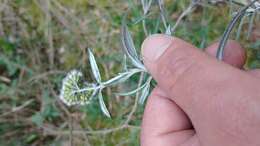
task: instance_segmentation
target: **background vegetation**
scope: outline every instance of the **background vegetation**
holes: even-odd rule
[[[112,115],[112,119],[108,119],[101,112],[97,101],[87,106],[66,107],[58,98],[61,81],[67,71],[77,68],[83,71],[87,80],[92,81],[86,52],[86,48],[93,48],[100,68],[102,72],[102,79],[108,79],[121,70],[122,57],[120,38],[121,17],[130,8],[129,26],[138,49],[145,37],[141,22],[143,11],[139,0],[126,0],[122,1],[116,0],[0,0],[0,145],[10,146],[43,145],[64,146],[68,145],[103,146],[138,146],[141,119],[144,106],[137,104],[135,96],[129,97],[114,96],[115,91],[127,90],[138,82],[138,78],[132,78],[130,82],[121,86],[106,90],[104,98]],[[199,48],[203,49],[209,44],[219,39],[231,18],[231,15],[238,6],[219,1],[210,3],[202,1],[180,22],[175,35],[194,44]],[[239,40],[247,48],[248,58],[246,68],[255,68],[260,67],[260,29],[259,16],[255,17],[251,33],[247,36],[250,18],[245,18]],[[189,0],[166,0],[165,5],[169,21],[174,25],[181,13],[186,10],[189,5]],[[151,19],[147,21],[148,28],[155,28],[159,22],[157,17],[158,9],[153,5]],[[159,33],[163,30],[159,29],[148,29],[153,33]],[[236,36],[234,32],[233,39]]]

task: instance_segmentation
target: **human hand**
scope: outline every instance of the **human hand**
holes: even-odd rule
[[[164,35],[153,35],[145,40],[143,44],[142,51],[145,65],[158,84],[148,99],[143,119],[141,133],[141,145],[144,146],[260,146],[260,70],[256,70],[246,71],[242,69],[245,62],[245,53],[241,47],[235,41],[229,41],[225,50],[224,62],[218,61],[215,57],[218,44],[214,44],[206,49],[206,53],[202,52],[186,42],[177,38]]]

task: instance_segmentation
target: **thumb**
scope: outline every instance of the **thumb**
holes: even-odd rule
[[[202,141],[203,145],[237,145],[235,146],[249,145],[244,143],[249,141],[258,145],[260,145],[256,135],[259,135],[259,130],[257,130],[256,126],[250,126],[259,124],[260,119],[259,114],[260,109],[259,107],[260,99],[255,95],[260,95],[258,85],[260,81],[259,79],[237,68],[219,61],[184,41],[180,39],[164,35],[153,35],[145,40],[142,47],[142,53],[145,65],[153,77],[157,82],[160,89],[165,92],[168,98],[176,103],[187,115],[191,121],[196,132]],[[246,133],[252,137],[246,137],[239,135],[242,133]]]
[[[151,74],[158,83],[159,87],[163,90],[180,106],[185,110],[190,109],[193,105],[198,106],[204,105],[209,99],[202,99],[202,97],[212,97],[217,94],[217,91],[221,88],[225,88],[221,85],[225,82],[230,79],[234,73],[234,70],[239,70],[219,61],[205,53],[197,49],[190,44],[180,39],[171,37],[170,36],[157,34],[149,37],[145,40],[142,46],[142,52],[144,63],[148,69]],[[198,97],[201,100],[197,100]]]

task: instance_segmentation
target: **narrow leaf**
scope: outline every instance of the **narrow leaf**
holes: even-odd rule
[[[127,60],[127,58],[125,54],[124,53],[123,64],[123,69],[124,71],[128,71]]]
[[[123,39],[122,42],[124,46],[125,52],[135,59],[138,59],[138,57],[135,46],[134,45],[132,37],[128,29],[128,28],[125,23],[123,23],[122,28],[122,35]]]
[[[147,14],[151,6],[153,0],[141,0],[143,8],[144,14],[145,16]]]
[[[143,71],[138,69],[133,69],[131,70],[130,70],[126,72],[120,73],[115,77],[109,80],[102,83],[104,86],[110,86],[114,84],[116,84],[122,82],[123,82],[129,78],[133,75],[137,73]]]
[[[136,93],[143,89],[149,84],[151,83],[152,79],[152,77],[150,76],[145,83],[136,89],[126,93],[116,93],[116,95],[123,96],[128,96]]]
[[[228,39],[230,35],[230,34],[235,26],[235,25],[245,14],[248,8],[256,2],[258,0],[255,0],[253,1],[238,12],[234,18],[233,16],[233,18],[224,32],[223,37],[222,36],[217,52],[217,56],[216,54],[217,59],[222,60],[223,60],[224,53],[224,49],[226,45]]]
[[[246,0],[231,0],[235,3],[237,3],[243,5],[247,5],[248,3],[248,1]]]
[[[124,93],[116,93],[117,96],[127,96],[132,95],[138,92],[144,88],[144,86],[145,88],[147,84],[144,84],[138,88],[128,92]]]
[[[136,51],[133,41],[133,40],[125,22],[126,20],[125,15],[122,21],[121,35],[121,39],[123,48],[123,50],[125,53],[130,59],[134,66],[135,65],[137,67],[141,69],[146,70],[144,66],[139,59],[139,58]]]
[[[144,103],[146,99],[149,94],[150,88],[150,84],[147,84],[144,88],[139,99],[139,103],[141,104],[145,104]]]
[[[162,0],[157,0],[157,1],[160,11],[161,18],[164,25],[165,29],[167,29],[167,20],[165,12],[164,3],[164,1]]]
[[[92,72],[96,81],[99,83],[101,83],[101,79],[100,72],[97,65],[95,58],[91,50],[92,49],[88,49],[89,57],[90,64],[91,66]]]
[[[171,35],[172,34],[171,30],[171,26],[169,24],[168,26],[165,33],[167,35]]]
[[[98,96],[100,107],[102,111],[105,115],[106,116],[110,118],[111,118],[110,114],[104,102],[101,90],[100,89]]]

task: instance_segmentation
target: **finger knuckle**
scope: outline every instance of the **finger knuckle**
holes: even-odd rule
[[[160,67],[160,68],[158,71],[160,76],[166,77],[169,82],[170,80],[171,85],[167,86],[170,88],[175,84],[182,81],[188,75],[193,73],[196,68],[196,64],[189,56],[181,55],[175,55],[175,56],[168,60],[168,61],[166,64],[166,65]]]
[[[175,58],[170,61],[170,69],[172,73],[173,78],[174,76],[174,80],[175,82],[180,79],[181,79],[187,75],[192,73],[195,67],[195,65],[194,61],[187,56],[176,56]]]

